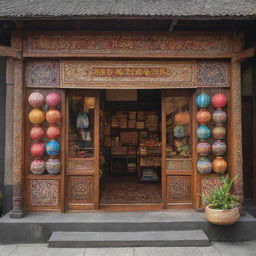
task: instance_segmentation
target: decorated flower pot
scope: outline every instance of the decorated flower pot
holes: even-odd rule
[[[176,138],[182,138],[186,136],[186,127],[182,125],[176,125],[173,130],[173,133]]]
[[[47,136],[50,140],[54,140],[58,138],[59,137],[61,132],[59,127],[55,126],[50,126],[46,131]]]
[[[204,157],[200,157],[198,162],[197,163],[197,169],[200,174],[207,174],[211,173],[212,169],[212,164],[210,160],[208,158]]]
[[[227,115],[226,112],[220,109],[216,109],[218,110],[215,110],[212,117],[213,121],[217,124],[223,124],[225,123],[227,119]]]
[[[60,144],[59,142],[55,140],[53,140],[49,141],[46,145],[46,150],[47,154],[51,156],[58,155],[60,151]]]
[[[44,155],[45,151],[45,145],[42,143],[34,143],[31,147],[31,155],[35,157],[40,157],[40,156]]]
[[[54,92],[50,93],[46,96],[46,104],[51,107],[55,107],[59,105],[61,101],[60,95],[58,93]]]
[[[44,129],[40,126],[34,126],[30,131],[30,138],[33,140],[41,140],[39,139],[43,138],[44,134]]]
[[[226,128],[223,126],[215,126],[212,131],[212,133],[213,137],[217,140],[221,140],[225,138],[226,134]]]
[[[44,101],[44,97],[41,93],[37,92],[32,92],[34,93],[31,93],[28,99],[29,104],[34,108],[39,108],[43,105]]]
[[[210,123],[211,118],[211,114],[208,110],[204,109],[200,109],[197,113],[196,116],[196,120],[197,120],[199,124],[203,125],[204,123],[204,125],[208,123],[209,121]]]
[[[206,142],[199,142],[197,146],[197,151],[200,156],[207,156],[211,151],[211,147],[210,143]]]
[[[198,139],[202,140],[206,140],[206,139],[210,138],[211,134],[211,130],[205,125],[200,125],[197,130],[196,134],[197,134]]]
[[[216,141],[212,144],[212,150],[215,155],[221,156],[225,154],[227,150],[227,147],[225,142],[218,140]]]
[[[196,105],[201,108],[206,108],[210,103],[210,97],[205,93],[203,92],[197,96],[196,99]]]
[[[46,168],[45,161],[41,159],[36,159],[32,161],[30,167],[30,171],[34,174],[39,175],[44,173],[45,171],[45,166]]]
[[[188,124],[190,120],[190,116],[188,111],[178,111],[180,112],[176,113],[175,117],[175,121],[177,124],[184,125]]]
[[[221,92],[216,94],[212,97],[211,101],[213,106],[218,109],[222,108],[226,105],[227,101],[227,97],[222,93]]]
[[[53,159],[51,158],[47,160],[46,165],[47,172],[50,174],[58,174],[60,171],[60,160],[58,159]]]
[[[61,118],[61,114],[59,110],[53,109],[48,111],[47,111],[46,115],[46,119],[49,124],[55,124],[59,122]]]
[[[29,119],[32,124],[42,124],[40,123],[44,122],[45,118],[45,115],[43,111],[39,109],[34,109],[30,111],[29,115]]]
[[[212,163],[213,171],[218,174],[222,174],[226,172],[227,168],[227,163],[221,156],[217,156]]]

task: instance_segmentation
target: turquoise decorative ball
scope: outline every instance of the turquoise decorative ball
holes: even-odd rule
[[[52,140],[48,142],[46,146],[46,150],[47,154],[51,156],[56,155],[58,155],[60,151],[60,143],[58,141]]]
[[[206,139],[210,138],[211,134],[211,130],[205,125],[200,125],[202,126],[199,126],[196,133],[198,138],[198,139],[202,140],[206,140]]]
[[[184,125],[176,125],[173,130],[173,135],[177,138],[182,138],[186,136],[186,129]]]
[[[205,108],[209,105],[211,100],[210,101],[210,97],[205,93],[203,92],[197,96],[196,99],[196,105],[201,108]]]

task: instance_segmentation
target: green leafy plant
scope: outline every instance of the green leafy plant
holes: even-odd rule
[[[237,177],[237,176],[234,177],[230,179],[228,175],[226,177],[222,176],[221,179],[223,184],[219,187],[210,191],[209,194],[203,194],[202,197],[202,202],[204,205],[208,205],[210,208],[215,209],[219,209],[224,210],[231,209],[235,208],[238,204],[238,198],[230,192],[231,189]]]

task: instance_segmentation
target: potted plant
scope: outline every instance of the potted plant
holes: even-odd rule
[[[239,221],[240,216],[238,198],[230,192],[236,178],[236,176],[230,179],[227,175],[226,177],[222,176],[221,179],[223,184],[218,188],[212,190],[207,194],[202,194],[202,203],[206,206],[205,213],[207,220],[211,223],[219,225],[231,225]]]

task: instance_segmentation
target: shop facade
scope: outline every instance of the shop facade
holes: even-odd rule
[[[126,32],[43,32],[15,31],[12,35],[12,47],[18,50],[14,66],[15,83],[14,88],[14,136],[13,161],[13,217],[20,217],[26,211],[65,212],[129,210],[203,209],[200,195],[219,185],[222,173],[238,177],[234,187],[235,194],[243,201],[243,180],[242,157],[240,72],[240,62],[251,53],[243,50],[243,34],[220,32],[152,32],[148,33]],[[104,201],[103,194],[104,163],[107,157],[102,152],[102,148],[109,148],[111,155],[109,162],[113,165],[114,145],[121,162],[127,161],[127,170],[135,170],[135,176],[141,178],[145,167],[153,167],[159,171],[158,175],[159,198],[146,200],[116,201]],[[132,145],[135,150],[136,160],[130,160],[128,150],[132,150]],[[140,184],[146,187],[148,183],[143,180]],[[144,130],[145,134],[146,139],[142,140]],[[124,165],[115,168],[125,169]],[[144,194],[143,190],[135,194]],[[134,186],[133,190],[141,188]],[[117,133],[114,129],[121,129]],[[108,193],[115,193],[110,189]]]

